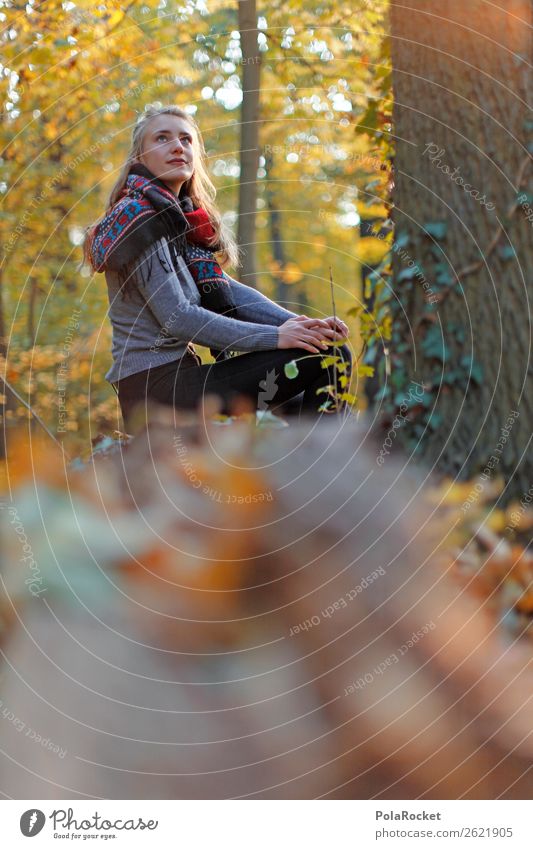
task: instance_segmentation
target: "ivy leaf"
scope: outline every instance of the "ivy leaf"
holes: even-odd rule
[[[397,250],[397,251],[401,249],[406,247],[409,243],[410,239],[409,235],[407,231],[400,231],[397,236],[395,240],[393,245],[393,249]]]
[[[440,262],[435,264],[435,282],[440,286],[449,286],[452,282],[452,278],[449,267],[447,263]]]
[[[435,412],[430,416],[428,423],[428,427],[432,430],[437,430],[442,423],[443,417],[441,413]]]
[[[397,276],[398,283],[404,280],[409,280],[415,277],[419,270],[418,266],[415,264],[414,266],[405,268],[400,271]]]
[[[374,397],[375,402],[381,401],[390,396],[390,388],[385,383],[377,392]]]
[[[422,343],[422,349],[424,352],[425,356],[444,362],[448,358],[449,360],[449,351],[445,343],[439,328],[435,325],[429,328]]]
[[[502,260],[507,260],[514,259],[517,255],[515,250],[512,245],[503,245],[498,248],[498,254]]]
[[[476,362],[471,356],[464,356],[461,360],[462,367],[468,372],[466,376],[471,382],[479,386],[483,383],[483,369],[480,363]]]
[[[446,235],[448,225],[446,221],[440,221],[427,222],[424,226],[427,234],[438,240],[443,240]]]
[[[297,377],[299,373],[298,366],[295,360],[289,362],[284,365],[284,371],[286,378],[293,379]]]

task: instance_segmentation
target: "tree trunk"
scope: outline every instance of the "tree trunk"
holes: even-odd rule
[[[364,384],[364,392],[368,409],[373,409],[376,402],[376,397],[380,389],[379,365],[383,358],[383,346],[379,344],[376,348],[375,357],[368,363],[375,368],[373,376],[366,377]],[[368,294],[368,287],[367,282],[372,274],[380,265],[379,261],[374,264],[366,262],[361,265],[361,284],[363,305],[366,312],[371,313],[375,311],[375,294],[371,286]],[[359,235],[361,239],[373,237],[385,238],[388,231],[387,227],[383,226],[384,220],[381,216],[380,218],[361,218],[359,228]]]
[[[531,329],[533,207],[531,155],[531,128],[527,104],[531,104],[532,9],[530,0],[507,0],[488,4],[480,0],[443,0],[437,6],[430,0],[392,0],[391,16],[396,154],[395,222],[392,363],[393,367],[392,400],[396,407],[405,402],[411,409],[412,421],[400,430],[403,443],[448,474],[466,477],[480,471],[487,477],[500,475],[513,480],[505,495],[520,497],[533,481],[533,454],[529,449],[533,404]],[[426,386],[420,403],[412,402],[414,381]]]
[[[31,350],[35,345],[35,312],[37,297],[37,282],[34,277],[29,279],[29,298],[28,307],[27,326],[28,346]]]
[[[289,304],[290,299],[290,287],[285,282],[282,276],[283,270],[286,264],[282,230],[281,214],[276,204],[274,193],[270,181],[270,177],[273,165],[273,158],[271,153],[265,153],[265,168],[267,176],[266,190],[265,193],[267,206],[269,214],[270,233],[272,248],[272,255],[273,259],[276,263],[280,273],[273,275],[276,287],[275,299],[283,306],[288,309],[293,309]]]
[[[6,419],[5,414],[7,410],[7,388],[3,380],[0,384],[0,390],[1,394],[0,401],[0,460],[4,460],[7,454],[6,423]],[[0,269],[0,357],[6,359],[7,349],[7,343],[5,331],[4,298],[3,298],[2,273]]]
[[[240,278],[249,285],[256,285],[255,236],[255,220],[256,212],[259,126],[259,109],[261,54],[258,48],[257,13],[255,0],[242,0],[238,5],[239,25],[242,55],[242,84],[243,98],[241,112],[240,165],[238,243],[243,253],[240,270]]]

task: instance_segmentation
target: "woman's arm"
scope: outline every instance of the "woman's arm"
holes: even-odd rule
[[[135,268],[135,280],[138,288],[161,328],[176,338],[185,342],[192,341],[208,347],[241,351],[268,350],[278,348],[278,327],[270,324],[257,324],[223,316],[192,303],[186,296],[179,276],[174,269],[166,239],[162,238],[156,242],[141,255]],[[186,264],[180,256],[180,265],[186,273]]]
[[[224,271],[224,276],[229,282],[240,317],[248,321],[264,324],[268,323],[279,326],[289,319],[297,317],[297,314],[285,309],[254,288],[236,281]]]

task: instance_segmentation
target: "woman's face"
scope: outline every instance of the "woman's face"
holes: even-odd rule
[[[143,152],[139,159],[153,174],[167,184],[174,193],[178,195],[182,185],[191,178],[194,170],[193,129],[185,119],[171,114],[162,114],[151,120],[148,125],[143,144]]]

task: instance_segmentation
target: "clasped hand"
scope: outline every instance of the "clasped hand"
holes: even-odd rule
[[[288,320],[278,328],[278,348],[284,349],[293,347],[306,349],[314,353],[319,353],[319,347],[323,350],[328,348],[328,341],[340,341],[346,339],[349,334],[348,326],[339,318],[331,316],[324,319],[311,318],[303,314]]]

